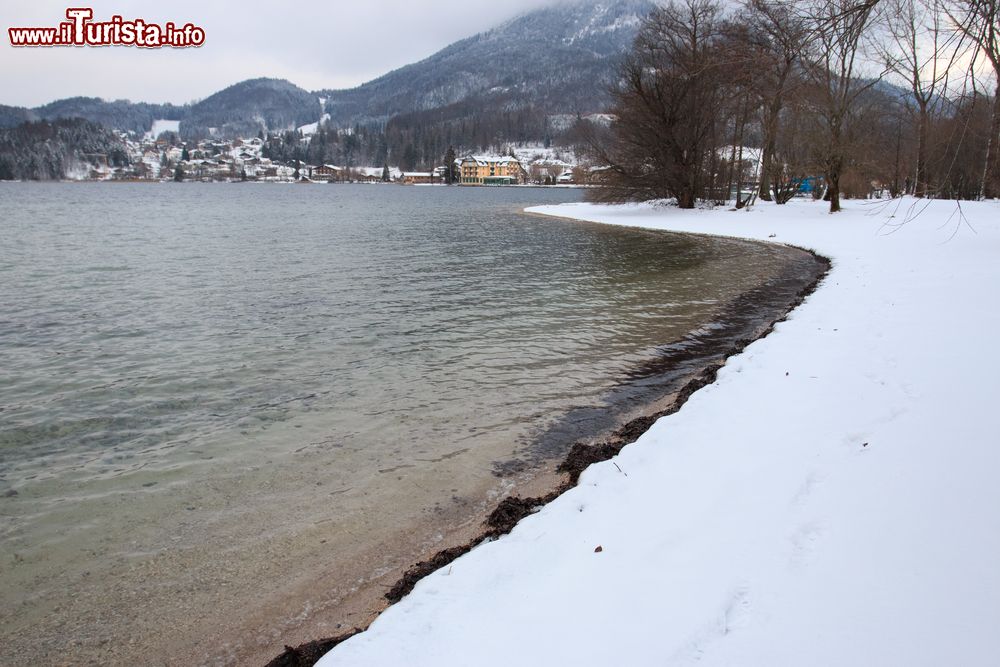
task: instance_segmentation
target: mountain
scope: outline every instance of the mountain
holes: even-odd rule
[[[351,90],[321,90],[330,127],[381,128],[381,141],[364,141],[356,159],[379,165],[385,159],[408,168],[437,164],[449,146],[466,151],[503,148],[518,143],[549,141],[573,143],[566,133],[581,116],[606,111],[618,60],[631,47],[642,21],[655,5],[649,0],[620,0],[608,2],[578,0],[563,2],[516,17],[494,29],[456,43],[422,61],[397,70]],[[333,160],[344,153],[333,151]]]
[[[187,108],[168,104],[133,103],[127,100],[106,101],[99,98],[87,97],[74,97],[62,99],[33,109],[21,107],[0,106],[0,128],[11,128],[28,121],[47,120],[52,121],[71,118],[81,118],[101,125],[107,128],[140,134],[149,130],[154,119],[169,119],[178,120],[187,112]]]
[[[0,129],[11,128],[31,120],[36,120],[37,116],[34,111],[23,107],[16,107],[0,105]]]
[[[654,7],[652,0],[564,0],[553,5],[525,13],[493,29],[455,43],[425,59],[352,89],[309,92],[285,80],[260,78],[237,83],[197,103],[180,106],[112,101],[83,97],[64,99],[33,109],[0,106],[0,128],[15,126],[26,121],[83,118],[109,128],[138,134],[149,131],[154,119],[180,120],[180,135],[186,139],[199,139],[211,134],[231,137],[256,135],[260,131],[276,133],[326,120],[329,129],[360,127],[383,138],[370,138],[371,150],[362,148],[357,159],[383,159],[408,149],[415,162],[426,162],[448,145],[470,149],[554,137],[580,116],[605,111],[618,57],[631,46],[643,17]]]
[[[580,0],[558,4],[521,15],[493,29],[458,42],[420,62],[401,68],[354,89],[320,91],[333,124],[340,126],[384,122],[395,115],[448,107],[472,100],[478,101],[471,107],[494,108],[493,102],[501,102],[507,108],[529,105],[547,113],[573,114],[599,112],[607,107],[607,88],[612,82],[616,60],[632,45],[641,21],[654,7],[652,0],[629,0],[607,1]]]
[[[147,132],[155,119],[179,119],[185,112],[185,108],[169,104],[133,103],[127,100],[106,101],[98,98],[86,97],[75,97],[56,101],[32,110],[38,119],[55,120],[63,118],[82,118],[102,125],[110,129],[139,133]]]
[[[224,136],[253,136],[263,129],[277,130],[301,126],[318,120],[323,112],[318,96],[284,80],[260,78],[235,84],[191,106],[181,120],[181,134],[186,137],[207,136],[211,127]]]
[[[0,106],[0,128],[10,128],[26,121],[81,118],[111,129],[141,134],[149,131],[155,119],[182,121],[181,133],[193,139],[209,135],[209,128],[214,128],[220,134],[231,136],[256,135],[260,129],[284,129],[315,121],[321,115],[321,106],[316,96],[284,80],[260,78],[235,84],[195,104],[185,105],[134,103],[127,100],[106,101],[99,98],[87,97],[66,98],[32,109],[18,107]]]

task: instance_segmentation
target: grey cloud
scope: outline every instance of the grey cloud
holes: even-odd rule
[[[138,101],[182,103],[206,96],[237,81],[260,76],[285,78],[307,89],[350,87],[427,56],[450,43],[489,28],[521,12],[549,4],[554,0],[506,0],[502,3],[473,0],[437,0],[431,3],[388,0],[283,4],[181,0],[169,3],[140,0],[92,3],[96,20],[108,20],[113,14],[156,22],[194,23],[206,29],[206,44],[199,49],[77,48],[12,48],[6,37],[7,27],[52,26],[64,19],[67,3],[39,0],[28,5],[7,0],[0,3],[5,24],[0,52],[0,104],[34,106],[59,98],[78,95]]]

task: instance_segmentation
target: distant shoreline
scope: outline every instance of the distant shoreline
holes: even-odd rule
[[[230,180],[201,180],[187,179],[178,182],[171,179],[81,179],[35,180],[0,180],[0,184],[124,184],[145,184],[154,185],[163,184],[194,185],[229,185],[234,184],[245,185],[249,184],[264,185],[318,185],[351,186],[355,185],[374,186],[426,187],[464,189],[476,188],[489,189],[529,188],[534,189],[591,189],[599,186],[580,184],[556,184],[552,185],[530,184],[505,185],[433,184],[420,183],[416,184],[393,182],[365,182],[361,181],[349,182],[300,180],[300,181],[261,180],[257,179],[242,181],[238,179]]]

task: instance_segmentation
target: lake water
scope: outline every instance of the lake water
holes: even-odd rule
[[[0,591],[0,664],[233,664],[357,622],[371,611],[371,586],[389,584],[406,566],[462,530],[471,531],[498,497],[531,480],[574,442],[609,426],[637,369],[657,357],[663,346],[705,326],[743,291],[774,279],[790,262],[787,251],[752,243],[633,231],[522,215],[523,206],[580,200],[579,190],[228,184],[0,184]]]

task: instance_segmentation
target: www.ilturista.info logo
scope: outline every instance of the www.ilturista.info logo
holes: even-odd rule
[[[171,47],[175,48],[198,47],[205,43],[205,30],[190,23],[180,26],[170,21],[162,25],[148,22],[142,19],[126,20],[115,14],[109,21],[97,22],[92,21],[94,11],[90,8],[68,8],[65,13],[68,20],[55,27],[39,27],[7,28],[11,45],[17,47],[96,46],[131,46],[147,48]]]

